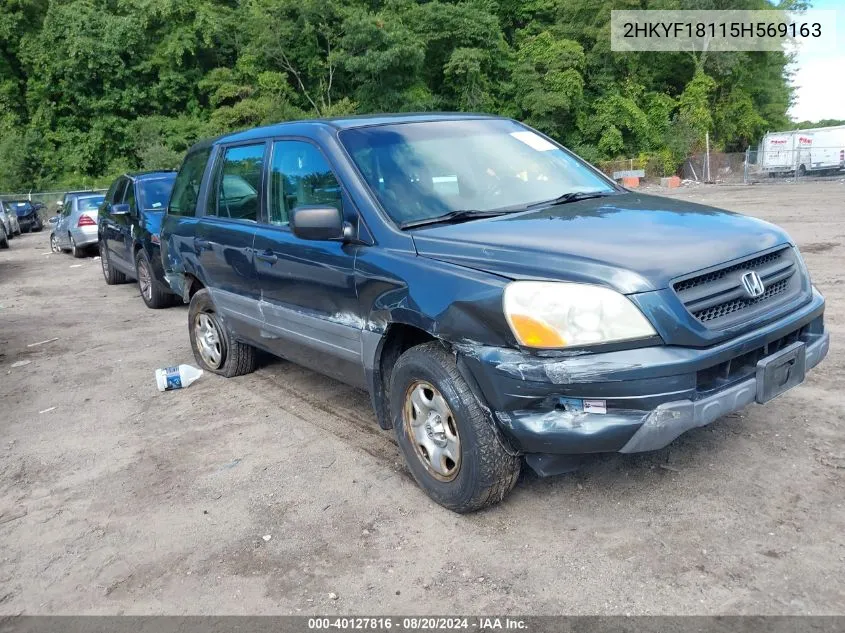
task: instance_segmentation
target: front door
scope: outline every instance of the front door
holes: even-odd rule
[[[267,213],[258,226],[254,245],[263,316],[265,345],[279,355],[356,386],[365,386],[361,354],[362,319],[354,281],[354,263],[358,246],[337,241],[306,241],[295,236],[288,225],[291,212],[296,206],[309,205],[334,206],[355,215],[327,161],[317,146],[303,140],[279,140],[273,144],[269,174]]]
[[[262,317],[260,312],[253,251],[256,223],[261,207],[265,142],[253,144],[223,147],[214,167],[209,195],[204,215],[197,225],[194,238],[194,248],[203,279],[212,294],[212,298],[226,325],[235,337],[247,341],[254,341],[260,336]]]
[[[99,213],[101,229],[101,237],[108,249],[109,262],[119,270],[134,276],[134,263],[130,263],[126,250],[126,236],[129,232],[130,220],[129,215],[116,215],[112,213],[114,205],[124,203],[127,190],[132,188],[132,183],[127,177],[121,177],[113,184],[108,193]]]

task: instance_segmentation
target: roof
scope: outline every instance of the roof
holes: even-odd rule
[[[196,143],[189,152],[222,142],[229,142],[247,140],[299,132],[305,127],[322,126],[342,130],[383,125],[438,121],[503,118],[496,115],[477,113],[431,112],[416,113],[351,115],[340,117],[299,120],[278,123],[223,135]]]
[[[124,174],[129,178],[135,180],[142,180],[151,177],[170,175],[178,173],[174,170],[149,170],[151,171],[136,172]]]

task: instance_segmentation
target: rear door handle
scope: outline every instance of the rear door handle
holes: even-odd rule
[[[271,265],[278,261],[278,256],[270,250],[266,250],[261,252],[256,253],[256,257],[261,260],[270,263]]]

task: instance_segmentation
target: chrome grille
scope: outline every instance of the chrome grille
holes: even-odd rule
[[[672,286],[688,311],[699,321],[709,327],[723,327],[753,316],[758,312],[798,294],[801,288],[800,274],[796,274],[799,269],[793,249],[788,246],[775,251],[751,257],[742,261],[676,281]],[[766,288],[761,296],[753,298],[748,296],[743,287],[741,277],[749,271],[756,271]]]
[[[724,278],[731,273],[740,270],[745,271],[754,270],[776,261],[780,258],[782,250],[754,258],[750,260],[733,265],[724,269],[708,273],[679,282],[675,284],[675,290],[679,292],[702,285],[714,282]]]

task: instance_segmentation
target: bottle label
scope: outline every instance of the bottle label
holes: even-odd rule
[[[166,376],[166,386],[165,391],[170,390],[180,389],[182,385],[179,367],[169,367],[164,369]]]

